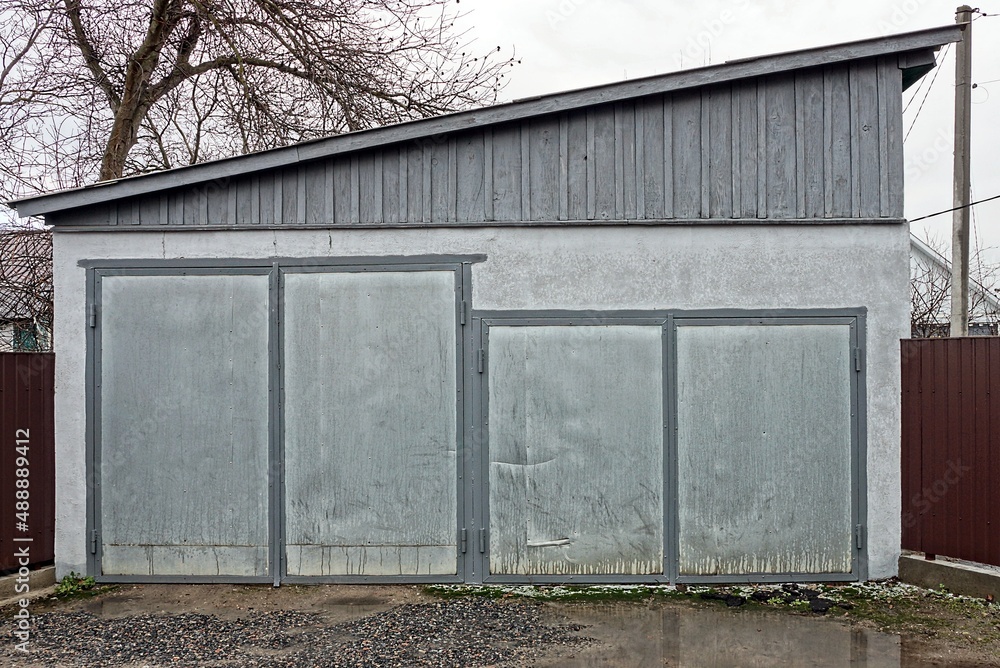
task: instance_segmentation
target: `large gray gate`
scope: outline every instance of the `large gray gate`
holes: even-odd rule
[[[862,579],[864,575],[863,312],[778,313],[756,318],[740,312],[476,312],[471,305],[471,258],[423,258],[203,262],[91,268],[89,393],[92,571],[108,581],[195,580],[201,581],[662,582]]]

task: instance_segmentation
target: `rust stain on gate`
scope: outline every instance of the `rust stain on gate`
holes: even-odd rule
[[[971,337],[965,338],[906,340],[901,341],[902,393],[902,548],[1000,566],[1000,389],[1000,337]]]
[[[27,547],[29,565],[38,565],[50,562],[54,559],[54,422],[53,417],[55,356],[51,353],[0,353],[0,572],[14,570],[23,565],[17,553]],[[27,462],[20,460],[27,453]]]

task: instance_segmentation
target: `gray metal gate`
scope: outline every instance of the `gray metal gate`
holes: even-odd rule
[[[678,576],[702,579],[718,575],[725,579],[752,574],[785,578],[787,574],[829,576],[855,573],[858,550],[855,533],[858,514],[856,431],[855,414],[857,332],[855,319],[722,319],[680,320],[676,335]]]
[[[224,576],[265,577],[271,572],[269,553],[269,398],[268,331],[269,276],[259,273],[207,274],[193,270],[183,275],[145,275],[141,272],[106,272],[97,277],[102,318],[97,333],[97,408],[92,416],[101,443],[95,454],[96,531],[100,533],[97,573],[127,576]]]
[[[322,576],[457,575],[459,375],[461,337],[456,325],[456,271],[336,271],[284,273],[284,382],[285,543],[288,576]]]

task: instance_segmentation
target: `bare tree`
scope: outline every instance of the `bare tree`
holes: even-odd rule
[[[494,101],[511,61],[495,51],[475,55],[454,23],[459,16],[446,0],[5,0],[0,11],[0,177],[4,195],[11,197],[276,147],[317,137],[444,113]]]
[[[42,351],[51,350],[53,315],[52,244],[51,232],[25,226],[21,228],[0,231],[0,350],[27,350]]]
[[[911,331],[914,337],[947,336],[950,329],[950,297],[951,277],[949,261],[945,258],[946,246],[939,238],[927,236],[923,239],[915,238],[911,245],[911,275],[910,286],[911,308]],[[970,259],[970,323],[995,334],[1000,323],[1000,264],[984,261],[984,251],[990,250],[977,247]]]

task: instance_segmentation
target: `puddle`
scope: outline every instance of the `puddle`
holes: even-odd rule
[[[540,666],[598,666],[619,667],[644,666],[724,667],[807,666],[866,666],[891,667],[920,665],[901,660],[901,642],[898,636],[848,627],[830,620],[761,611],[739,610],[699,609],[675,606],[631,606],[619,604],[597,605],[552,604],[550,608],[555,622],[560,618],[586,626],[580,633],[598,641],[594,646],[574,649],[575,654],[560,656]]]

